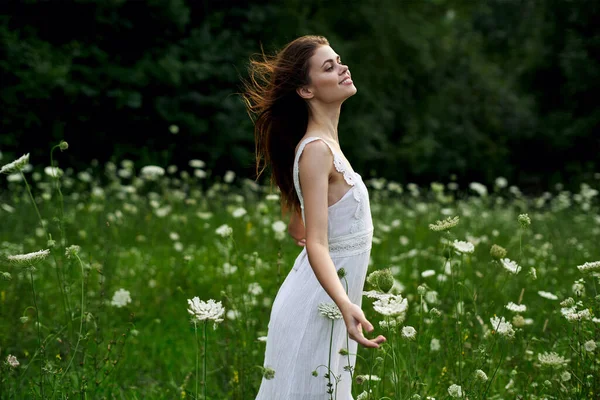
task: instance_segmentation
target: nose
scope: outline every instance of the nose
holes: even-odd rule
[[[343,65],[344,69],[343,67],[342,71],[341,75],[347,74],[345,73],[348,71],[349,67],[347,65]]]

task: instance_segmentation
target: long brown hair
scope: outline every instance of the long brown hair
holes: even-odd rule
[[[270,185],[276,184],[280,188],[282,214],[285,215],[289,210],[300,211],[300,205],[293,182],[293,167],[295,147],[306,132],[308,121],[308,106],[295,90],[299,87],[310,84],[309,69],[309,61],[318,47],[330,44],[325,37],[316,35],[304,35],[287,44],[273,56],[266,56],[262,50],[262,60],[251,59],[248,68],[250,82],[242,80],[244,92],[242,96],[248,113],[254,124],[256,167],[257,179],[268,165],[272,171]]]

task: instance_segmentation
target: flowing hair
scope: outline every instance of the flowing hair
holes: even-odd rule
[[[261,46],[262,60],[255,60],[251,58],[248,67],[250,81],[242,80],[244,93],[242,95],[247,111],[254,124],[256,167],[256,180],[269,165],[271,169],[270,183],[277,185],[281,193],[280,202],[283,216],[289,211],[300,212],[300,203],[294,187],[293,174],[293,167],[295,147],[306,132],[309,113],[308,105],[296,92],[297,88],[311,83],[309,75],[309,60],[320,46],[330,45],[326,37],[315,35],[305,35],[294,40],[286,45],[273,56],[266,56]]]

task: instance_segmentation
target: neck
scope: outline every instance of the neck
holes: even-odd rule
[[[338,125],[341,107],[341,103],[336,105],[324,105],[320,104],[313,107],[312,105],[309,107],[310,111],[308,120],[307,131],[311,131],[318,132],[321,137],[327,138],[339,144],[338,131]]]

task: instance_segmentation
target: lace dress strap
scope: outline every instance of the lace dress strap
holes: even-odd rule
[[[300,156],[303,151],[305,146],[309,143],[316,140],[322,140],[330,149],[333,155],[333,162],[337,171],[343,174],[344,179],[350,186],[354,186],[356,182],[353,173],[346,165],[344,160],[327,141],[319,137],[306,137],[301,143],[296,153],[293,168],[293,179],[295,187],[300,203],[302,210],[302,216],[304,221],[304,204],[300,186],[299,175],[299,160]]]

